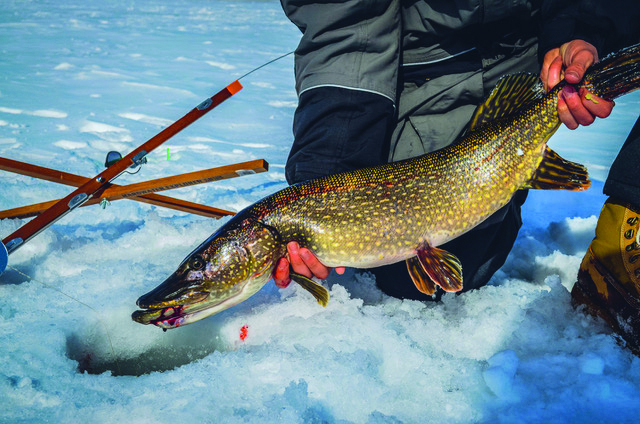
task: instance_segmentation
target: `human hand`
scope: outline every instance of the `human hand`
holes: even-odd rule
[[[588,42],[581,40],[573,40],[547,52],[544,58],[540,76],[547,93],[564,78],[569,84],[576,84],[580,82],[589,66],[598,61],[598,56],[596,48]],[[589,125],[594,122],[595,117],[606,118],[611,112],[614,102],[604,100],[582,88],[577,91],[573,85],[566,85],[559,94],[558,103],[558,114],[561,121],[570,129],[575,129],[580,125]]]
[[[280,259],[273,274],[274,281],[277,286],[281,288],[285,288],[290,284],[291,280],[289,272],[290,265],[295,273],[311,278],[314,276],[321,279],[327,278],[332,269],[323,265],[310,250],[304,248],[300,248],[297,242],[289,242],[287,245],[288,259],[284,257]],[[338,274],[342,274],[346,271],[344,267],[336,267],[335,269]]]

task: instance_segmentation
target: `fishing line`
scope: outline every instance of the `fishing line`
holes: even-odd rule
[[[239,80],[262,68],[281,59],[290,55],[294,53],[294,51],[291,51],[267,62],[257,67],[238,78],[236,79]]]
[[[17,269],[7,264],[7,267],[30,280],[38,283],[48,288],[58,292],[63,295],[81,304],[88,308],[96,314],[98,320],[105,330],[112,354],[117,369],[119,374],[122,375],[117,357],[116,356],[111,337],[108,328],[102,319],[98,311],[86,303],[70,295],[55,287],[45,283],[37,279],[32,277]]]
[[[7,264],[7,268],[8,268],[28,279],[57,292],[93,311],[106,333],[113,359],[119,374],[122,374],[118,360],[116,356],[109,330],[98,311],[91,306],[53,286],[43,282]],[[292,51],[275,58],[251,70],[238,78],[236,79],[238,80],[242,79],[255,72],[294,53],[294,51]],[[132,174],[134,174],[140,171],[140,166],[137,171]]]

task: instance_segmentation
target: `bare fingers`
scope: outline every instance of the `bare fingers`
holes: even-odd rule
[[[327,278],[330,272],[330,268],[325,267],[317,258],[312,252],[305,248],[300,248],[300,256],[306,266],[314,276],[318,278],[323,279]]]
[[[560,93],[558,101],[558,114],[561,121],[570,129],[576,129],[579,125],[586,126],[592,124],[596,117],[603,118],[607,117],[611,113],[614,103],[602,99],[583,89],[578,92],[573,86],[567,85]]]
[[[273,275],[274,282],[278,288],[284,288],[288,287],[291,282],[291,279],[289,275],[289,262],[286,258],[282,258],[279,260]]]
[[[605,100],[591,93],[584,88],[580,88],[580,95],[583,104],[590,113],[599,118],[604,118],[608,117],[611,113],[616,102]]]
[[[545,92],[550,90],[562,80],[564,76],[563,73],[563,63],[561,58],[557,56],[550,62],[548,68],[543,68],[544,72],[541,75],[544,84]]]
[[[294,242],[287,243],[287,257],[280,259],[273,273],[274,282],[278,287],[283,288],[287,287],[291,283],[290,272],[291,267],[295,273],[311,278],[316,277],[322,279],[327,278],[332,269],[323,265],[311,251],[305,248],[301,248],[298,243]],[[344,274],[346,267],[338,267],[334,270],[339,274]]]

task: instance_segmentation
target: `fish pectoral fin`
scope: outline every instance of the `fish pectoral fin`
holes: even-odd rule
[[[414,284],[419,291],[428,295],[433,295],[436,290],[435,284],[429,276],[425,271],[419,260],[417,256],[405,260],[409,274]]]
[[[327,289],[321,285],[315,282],[311,279],[305,276],[292,272],[289,273],[291,279],[297,283],[302,287],[313,295],[319,304],[326,308],[329,300],[329,293]]]
[[[424,271],[434,283],[441,287],[445,292],[459,292],[463,287],[462,266],[458,258],[454,255],[444,250],[427,245],[417,250],[417,258]]]
[[[542,160],[531,179],[527,182],[523,188],[555,190],[559,189],[572,190],[585,190],[590,187],[591,183],[589,179],[587,169],[582,165],[578,163],[567,161],[547,146],[545,146]]]

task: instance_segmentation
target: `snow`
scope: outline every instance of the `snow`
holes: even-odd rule
[[[604,322],[572,309],[569,292],[603,204],[602,181],[640,110],[640,93],[620,98],[611,117],[577,131],[560,130],[549,145],[565,158],[587,164],[595,183],[588,192],[532,191],[523,211],[525,224],[508,262],[485,288],[436,303],[397,300],[380,293],[370,275],[350,272],[329,278],[330,302],[324,309],[299,286],[280,290],[271,284],[246,302],[216,316],[166,333],[130,320],[137,297],[159,284],[194,247],[228,219],[213,220],[123,200],[104,209],[94,206],[76,210],[10,256],[10,267],[0,279],[0,423],[122,422],[308,423],[538,422],[635,423],[640,412],[640,360],[623,347]],[[7,0],[0,3],[0,156],[90,177],[101,171],[107,150],[128,152],[244,73],[295,48],[300,33],[284,16],[277,1],[138,0],[105,2],[94,0],[56,2]],[[287,185],[282,171],[292,140],[291,127],[296,100],[291,55],[242,79],[245,89],[151,154],[139,174],[121,176],[116,183],[127,184],[262,157],[272,165],[267,173],[179,189],[165,194],[235,211]],[[69,187],[0,171],[0,210],[65,196]],[[26,221],[1,220],[0,234],[7,236]]]

